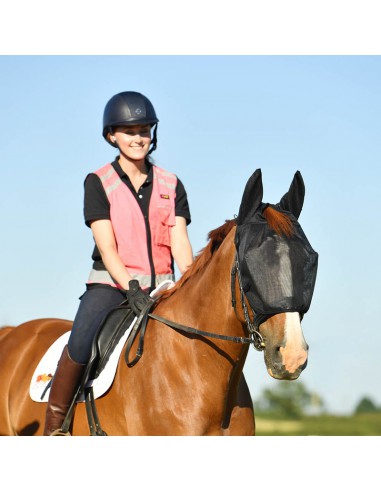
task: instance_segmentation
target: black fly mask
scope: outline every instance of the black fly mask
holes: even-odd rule
[[[308,311],[311,303],[317,273],[318,255],[312,248],[297,220],[302,209],[305,191],[302,177],[299,170],[295,175],[289,190],[277,205],[266,204],[262,203],[263,191],[261,170],[257,169],[246,185],[237,219],[237,227],[235,241],[237,252],[237,263],[239,268],[243,291],[256,317],[256,326],[272,315],[284,312],[299,312],[301,316]],[[269,225],[263,213],[268,206],[289,217],[292,231],[289,235],[276,233]]]

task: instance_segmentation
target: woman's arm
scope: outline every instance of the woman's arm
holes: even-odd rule
[[[171,249],[172,255],[182,275],[187,270],[193,262],[193,254],[191,245],[188,237],[186,221],[185,217],[176,216],[176,224],[171,229]]]
[[[113,228],[110,220],[96,220],[91,222],[90,226],[97,246],[102,258],[102,260],[107,270],[116,283],[120,284],[123,289],[128,290],[129,286],[129,281],[133,279],[128,272],[118,254]]]

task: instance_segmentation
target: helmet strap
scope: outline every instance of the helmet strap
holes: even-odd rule
[[[147,155],[151,154],[156,148],[157,146],[157,123],[156,123],[153,130],[153,135],[151,143],[151,148],[148,153]]]

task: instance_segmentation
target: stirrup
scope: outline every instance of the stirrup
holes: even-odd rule
[[[69,432],[65,432],[60,428],[55,430],[49,435],[52,436],[71,436],[71,433]]]

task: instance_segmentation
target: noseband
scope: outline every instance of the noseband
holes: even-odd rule
[[[233,307],[237,317],[238,317],[236,306],[235,278],[237,276],[240,294],[241,306],[243,310],[246,325],[250,334],[253,345],[256,350],[261,351],[266,347],[262,336],[259,331],[259,325],[268,319],[271,316],[262,314],[255,314],[252,323],[250,316],[244,293],[241,274],[239,266],[238,255],[236,252],[234,263],[231,272],[231,293],[232,307]]]

